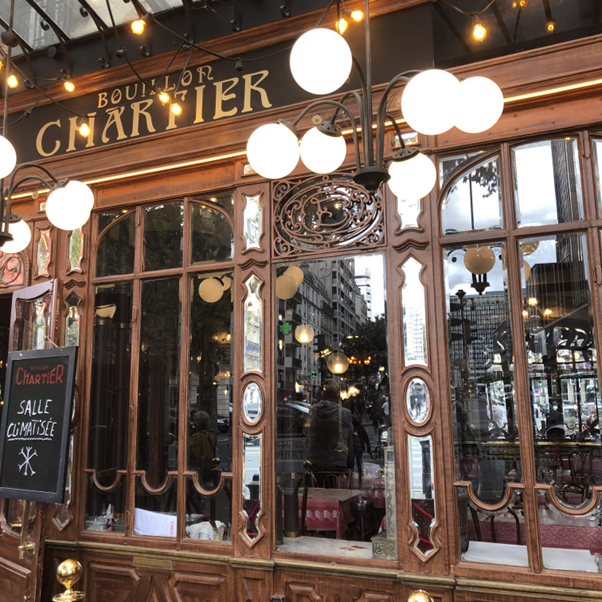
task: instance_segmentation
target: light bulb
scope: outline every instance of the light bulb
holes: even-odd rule
[[[222,298],[224,290],[221,282],[215,278],[205,278],[199,286],[198,291],[200,298],[207,303],[215,303]]]
[[[327,357],[327,366],[330,372],[334,374],[342,374],[347,371],[349,365],[349,361],[347,357],[344,353],[338,352],[331,352]]]
[[[0,136],[0,179],[6,177],[12,172],[16,165],[17,158],[15,149],[11,142],[3,136]]]
[[[556,30],[557,26],[556,22],[552,19],[550,19],[546,24],[546,32],[550,34],[554,33]]]
[[[171,106],[171,111],[174,115],[178,116],[182,114],[182,106],[177,103],[173,103]]]
[[[10,74],[8,78],[7,83],[10,88],[15,88],[18,86],[19,82],[17,76],[13,74]]]
[[[79,128],[79,134],[84,137],[88,137],[91,131],[89,126],[87,122],[83,121]]]
[[[13,235],[13,240],[7,242],[0,248],[0,252],[7,253],[17,253],[23,250],[28,246],[31,239],[31,231],[27,223],[22,219],[17,222],[9,223],[8,232]]]
[[[54,189],[48,196],[46,204],[46,213],[49,220],[53,225],[60,229],[68,231],[74,230],[81,227],[88,221],[94,202],[94,196],[92,190],[84,183],[78,181],[70,180],[66,186]]]
[[[64,84],[64,88],[69,92],[73,92],[75,89],[75,85],[70,81],[65,81]]]
[[[312,94],[321,95],[332,93],[341,87],[349,77],[352,65],[352,56],[350,48],[344,38],[339,34],[331,30],[322,28],[317,28],[304,33],[295,43],[290,54],[290,66],[292,75],[299,86]]]
[[[489,247],[486,246],[482,247],[472,247],[468,248],[464,256],[464,264],[467,270],[473,274],[486,274],[494,267],[496,258],[494,251]]]
[[[392,176],[388,183],[390,190],[400,199],[409,201],[421,198],[425,196],[432,190],[436,183],[437,177],[437,171],[432,161],[425,155],[418,153],[415,156],[407,160],[398,162],[394,160],[389,167],[389,174]]]
[[[314,337],[315,332],[312,326],[308,325],[298,325],[295,330],[295,338],[298,342],[302,344],[306,344],[312,341]]]
[[[252,167],[257,173],[266,178],[273,179],[285,177],[295,169],[299,159],[299,142],[294,133],[287,127],[281,124],[266,124],[256,129],[250,137],[247,144],[247,157]]]
[[[337,28],[338,32],[342,35],[346,31],[348,27],[348,23],[346,19],[343,16],[337,23]]]
[[[141,35],[144,31],[145,30],[146,22],[142,19],[137,19],[132,22],[131,27],[133,33],[137,35]]]
[[[341,166],[345,159],[347,149],[345,140],[343,136],[330,136],[321,132],[317,126],[308,130],[301,140],[300,149],[301,158],[306,167],[312,171],[319,174],[326,174],[335,171]]]
[[[479,18],[475,16],[475,20],[473,22],[473,29],[472,34],[474,39],[479,42],[483,41],[487,35],[487,30],[482,24]]]
[[[538,299],[534,297],[532,297],[528,299],[528,303],[530,306],[534,306],[538,305]]]
[[[457,92],[460,84],[456,77],[447,71],[432,69],[423,72],[412,78],[405,88],[402,96],[401,105],[403,115],[410,127],[420,133],[428,135],[437,135],[445,132],[452,128],[454,124]]]
[[[163,91],[159,93],[158,97],[161,102],[161,103],[165,104],[170,101],[170,97],[168,93],[164,91]]]
[[[364,13],[360,10],[353,10],[351,14],[351,18],[356,22],[361,22],[364,18]]]
[[[457,96],[455,124],[458,129],[468,133],[479,133],[488,130],[499,120],[504,108],[504,98],[501,90],[495,82],[485,77],[478,76],[468,78],[460,83]]]

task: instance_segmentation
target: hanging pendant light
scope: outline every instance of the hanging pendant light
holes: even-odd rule
[[[15,168],[17,159],[14,147],[10,141],[3,136],[0,136],[0,179],[9,175]]]
[[[88,221],[94,202],[94,196],[92,191],[86,184],[74,180],[70,180],[64,185],[55,187],[49,195],[46,204],[46,211],[48,219],[53,225],[60,229],[68,231],[74,230],[81,227]]]
[[[8,232],[13,236],[13,240],[5,242],[3,246],[0,248],[0,252],[7,253],[17,253],[25,249],[29,245],[31,238],[31,231],[29,226],[24,220],[20,219],[19,221],[9,223]]]
[[[281,274],[283,275],[277,277],[276,282],[276,294],[279,299],[286,300],[292,298],[296,294],[297,290],[297,283],[294,277],[286,274]]]
[[[311,325],[298,325],[295,330],[295,338],[299,343],[304,344],[310,343],[313,339],[315,335],[315,331]]]
[[[299,140],[294,130],[282,121],[276,124],[266,124],[256,129],[250,137],[247,144],[247,157],[252,168],[260,175],[269,179],[278,179],[288,175],[296,168],[299,158]]]
[[[224,290],[221,282],[215,278],[206,278],[199,284],[198,292],[201,299],[207,303],[214,304],[222,298]]]
[[[304,279],[304,274],[301,268],[293,265],[285,270],[284,275],[290,276],[296,281],[297,287],[301,285]]]
[[[326,174],[337,170],[345,160],[347,148],[345,140],[341,134],[341,130],[338,126],[334,126],[333,133],[327,133],[318,127],[311,128],[303,137],[300,146],[300,152],[301,158],[306,167],[315,173],[322,174]]]
[[[396,161],[394,157],[389,167],[389,174],[392,176],[388,183],[389,188],[399,199],[406,200],[420,199],[429,194],[436,184],[437,174],[435,166],[431,160],[425,155],[415,151],[408,159]]]
[[[304,33],[295,43],[290,54],[290,64],[291,72],[297,84],[306,91],[316,95],[322,95],[332,93],[341,87],[349,77],[352,65],[352,55],[349,46],[344,38],[339,34],[331,30],[322,28],[317,28]]]
[[[495,125],[502,114],[504,106],[504,100],[502,92],[498,85],[488,78],[477,76],[466,79],[459,84],[457,95],[455,125],[459,129],[467,133],[478,133],[486,131]]]
[[[493,268],[496,260],[495,254],[491,248],[486,246],[482,247],[469,247],[464,256],[464,263],[467,270],[473,274],[486,274]]]
[[[347,357],[344,353],[340,352],[333,352],[328,355],[327,360],[327,366],[330,372],[334,374],[338,375],[342,374],[346,372],[349,366],[349,361]]]

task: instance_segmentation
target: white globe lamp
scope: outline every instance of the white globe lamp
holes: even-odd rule
[[[297,283],[293,276],[287,274],[283,274],[277,277],[276,282],[276,294],[279,299],[286,300],[292,298],[296,294],[297,290]]]
[[[46,209],[47,217],[53,225],[60,229],[70,231],[81,227],[88,221],[94,202],[94,196],[92,190],[84,183],[77,181],[71,180],[65,186],[55,189],[49,194],[46,204]]]
[[[332,352],[327,357],[327,366],[330,372],[334,374],[342,374],[346,372],[349,366],[349,361],[347,357],[344,353],[338,352]]]
[[[495,254],[491,248],[486,246],[484,247],[472,247],[467,250],[464,257],[464,263],[467,270],[473,274],[486,274],[493,268],[496,260]]]
[[[15,168],[17,159],[15,150],[11,142],[3,136],[0,136],[0,179],[9,175]]]
[[[269,179],[278,179],[286,176],[294,170],[299,160],[299,143],[295,134],[287,126],[280,124],[266,124],[255,130],[250,137],[247,144],[247,156],[251,166],[259,175]]]
[[[297,266],[293,265],[286,269],[284,273],[286,275],[293,277],[298,287],[302,284],[304,278],[304,274],[301,268]]]
[[[423,198],[434,188],[437,178],[437,172],[434,164],[427,156],[420,153],[418,153],[409,159],[402,161],[392,161],[389,167],[389,173],[392,177],[388,182],[389,189],[400,199],[405,200],[411,200]]]
[[[222,298],[224,290],[221,282],[215,278],[205,278],[200,284],[198,290],[200,298],[207,303],[215,303]]]
[[[31,239],[31,230],[27,223],[22,219],[16,222],[9,223],[8,232],[13,235],[13,240],[5,243],[0,249],[1,253],[17,253],[23,250],[28,246]]]
[[[315,173],[322,174],[326,174],[335,171],[341,166],[345,159],[347,150],[345,140],[342,135],[336,136],[331,136],[321,132],[318,127],[314,127],[307,132],[303,137],[301,141],[300,150],[301,159],[306,167]]]
[[[311,325],[298,325],[295,330],[295,338],[299,343],[304,344],[310,343],[314,339],[315,331]]]
[[[479,133],[487,130],[494,126],[502,114],[504,106],[504,100],[502,92],[498,85],[487,77],[475,76],[461,82],[458,89],[455,124],[457,128],[467,133]]]
[[[340,88],[347,80],[351,71],[352,63],[352,55],[349,46],[344,38],[334,31],[322,28],[317,28],[304,33],[295,43],[290,54],[290,66],[292,75],[299,86],[310,93],[317,95],[329,94]]]
[[[405,88],[401,100],[401,106],[404,118],[411,128],[422,134],[431,135],[443,134],[454,126],[456,119],[456,100],[460,83],[456,77],[447,71],[432,69],[423,72],[412,78]]]

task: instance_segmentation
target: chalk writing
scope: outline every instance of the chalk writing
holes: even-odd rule
[[[32,449],[30,446],[25,448],[21,448],[20,455],[24,458],[24,462],[18,466],[19,472],[23,471],[24,476],[28,476],[28,469],[29,471],[29,476],[32,476],[36,474],[31,465],[31,459],[37,455],[37,451]]]

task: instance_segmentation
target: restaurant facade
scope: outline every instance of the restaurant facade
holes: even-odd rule
[[[61,107],[43,98],[26,119],[18,119],[37,99],[36,89],[10,93],[8,135],[21,163],[32,161],[62,177],[88,182],[96,197],[89,222],[72,232],[55,228],[45,214],[46,191],[25,186],[16,191],[12,206],[29,224],[33,237],[24,252],[0,254],[0,366],[5,372],[7,351],[79,346],[64,503],[43,505],[1,500],[0,600],[48,600],[63,590],[54,576],[62,560],[77,559],[84,569],[78,587],[89,601],[394,602],[422,590],[439,602],[470,602],[601,599],[602,462],[597,344],[602,326],[602,34],[596,31],[499,53],[465,60],[443,53],[435,3],[418,0],[371,1],[375,106],[395,73],[443,66],[459,78],[482,75],[498,83],[505,97],[504,113],[492,129],[472,135],[456,129],[434,136],[413,133],[402,119],[399,90],[388,103],[408,147],[417,146],[437,167],[437,185],[422,199],[398,199],[385,184],[372,194],[352,179],[355,161],[350,121],[341,120],[348,152],[337,173],[313,174],[301,162],[287,178],[267,181],[251,168],[245,151],[248,138],[261,125],[295,117],[316,98],[298,88],[288,70],[288,48],[301,33],[315,27],[325,7],[210,40],[211,51],[243,62],[196,53],[160,54],[134,61],[138,75],[170,91],[184,111],[177,116],[124,64],[73,78],[77,92],[52,92]],[[320,123],[333,108],[314,107],[296,124],[301,133]],[[394,127],[386,127],[384,149],[387,162],[400,145]],[[349,25],[350,46],[363,53],[363,29]],[[80,137],[76,112],[90,114],[90,136]],[[321,26],[335,28],[336,11],[329,11]]]

